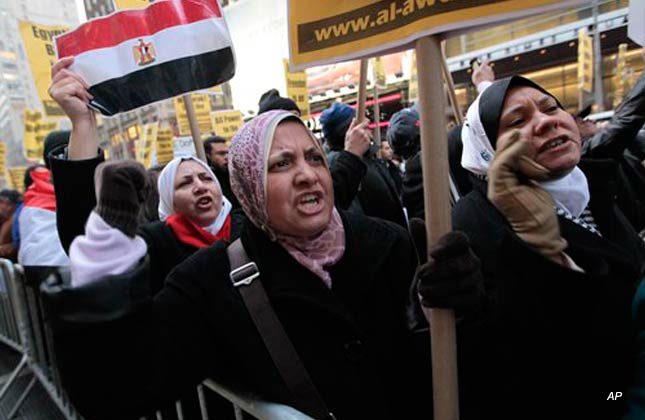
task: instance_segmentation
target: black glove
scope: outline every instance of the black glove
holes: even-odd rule
[[[97,205],[94,211],[101,216],[106,223],[120,230],[125,234],[131,237],[135,236],[138,225],[139,213],[151,190],[152,185],[143,165],[133,160],[124,160],[122,161],[111,161],[103,163],[97,167],[95,174],[95,188],[97,196]]]
[[[418,292],[421,298],[421,304],[426,307],[453,309],[457,311],[465,311],[478,308],[483,301],[484,291],[480,260],[475,256],[470,247],[467,236],[461,232],[450,232],[440,238],[438,242],[430,249],[431,260],[420,265],[416,273]]]

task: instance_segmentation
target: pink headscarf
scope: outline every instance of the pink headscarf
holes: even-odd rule
[[[342,257],[345,249],[345,232],[340,216],[336,208],[333,209],[330,221],[325,229],[314,239],[290,236],[274,231],[269,225],[266,203],[267,179],[267,163],[276,127],[282,120],[291,119],[302,123],[300,119],[290,112],[281,110],[273,110],[259,115],[240,129],[233,138],[229,152],[229,168],[231,187],[246,214],[253,223],[270,237],[284,247],[298,262],[321,278],[327,287],[331,288],[331,277],[325,268],[334,264]],[[319,143],[310,132],[312,143],[319,147]]]

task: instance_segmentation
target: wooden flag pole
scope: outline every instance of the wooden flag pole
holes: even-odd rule
[[[448,179],[449,173],[443,84],[441,74],[437,64],[443,61],[439,39],[434,36],[420,38],[416,43],[417,66],[420,112],[420,123],[425,214],[428,249],[444,234],[451,230],[450,207],[449,200],[450,196]],[[455,319],[453,310],[423,308],[430,323],[432,355],[434,420],[458,420],[459,416]]]
[[[378,88],[375,83],[374,88],[374,123],[376,127],[374,134],[374,143],[380,146],[382,139],[381,140],[380,119],[380,112],[379,95]]]
[[[191,134],[193,138],[195,148],[197,157],[204,162],[208,162],[207,161],[203,144],[201,140],[201,135],[195,114],[193,103],[190,94],[185,94],[183,97],[184,104],[187,112]]]
[[[359,85],[358,94],[358,98],[356,118],[358,123],[362,122],[365,117],[365,106],[367,91],[367,80],[368,60],[363,58],[360,62]]]
[[[463,124],[464,120],[463,116],[459,108],[453,79],[448,67],[446,58],[445,49],[445,41],[442,41],[441,44],[441,59],[443,75],[447,86],[448,93],[456,122],[460,125]]]

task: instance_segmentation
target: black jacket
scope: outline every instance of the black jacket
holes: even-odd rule
[[[643,72],[637,82],[614,112],[613,116],[606,127],[590,138],[583,141],[582,157],[596,159],[613,159],[619,163],[618,175],[616,179],[616,188],[617,204],[638,232],[645,230],[645,169],[641,163],[645,158],[645,132],[641,131],[645,123],[645,72]]]
[[[591,193],[590,208],[601,233],[601,237],[564,218],[559,219],[562,236],[568,241],[567,253],[585,270],[584,274],[563,268],[534,251],[514,233],[507,221],[486,197],[486,184],[473,178],[474,190],[459,201],[453,211],[453,229],[466,232],[476,255],[481,259],[486,289],[485,305],[481,312],[465,315],[459,328],[459,363],[462,419],[479,419],[598,418],[606,419],[619,418],[625,409],[624,401],[607,400],[609,393],[618,389],[626,390],[633,372],[633,340],[630,322],[630,304],[636,286],[642,278],[644,257],[643,243],[612,201],[614,162],[584,162],[581,167],[588,177]]]
[[[151,275],[147,261],[128,274],[103,279],[80,289],[53,287],[44,290],[54,325],[54,343],[63,384],[75,406],[89,419],[123,419],[136,417],[150,408],[174,399],[178,391],[211,376],[229,383],[236,383],[269,399],[289,404],[290,398],[238,293],[229,280],[229,266],[224,244],[218,243],[194,254],[171,273],[163,290],[152,301],[137,287]],[[412,347],[406,312],[408,291],[417,264],[411,239],[403,229],[389,222],[341,212],[346,234],[346,253],[331,269],[332,290],[257,228],[247,224],[241,237],[248,255],[258,266],[261,280],[273,307],[325,402],[338,419],[368,419],[421,418],[414,405],[422,401],[427,407],[426,417],[432,412],[429,384],[422,388],[426,398],[418,398],[414,393],[418,375],[428,373],[430,357],[417,358],[419,348]],[[427,335],[422,334],[420,344],[427,343]]]
[[[349,152],[345,151],[332,150],[327,155],[334,187],[335,205],[340,209],[363,213],[368,216],[376,217],[396,223],[403,227],[407,227],[407,224],[397,189],[386,167],[382,162],[372,158],[361,159]]]

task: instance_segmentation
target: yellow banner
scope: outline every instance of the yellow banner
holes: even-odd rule
[[[122,133],[116,133],[110,136],[110,144],[115,147],[119,146],[124,140]]]
[[[42,112],[33,110],[25,110],[24,115],[24,121],[25,125],[24,132],[24,154],[27,159],[31,161],[42,161],[44,143],[45,137],[51,132],[59,129],[59,123],[56,121],[42,121]]]
[[[592,37],[588,35],[586,29],[579,29],[578,38],[578,74],[579,88],[584,91],[591,93],[593,90],[593,56]]]
[[[24,110],[24,146],[23,148],[25,157],[29,160],[36,161],[41,159],[42,155],[42,147],[37,144],[36,137],[38,133],[39,125],[42,119],[42,112],[35,110]]]
[[[287,92],[287,96],[295,101],[301,112],[301,117],[304,121],[310,118],[309,96],[307,86],[307,76],[305,71],[291,72],[289,68],[289,63],[288,59],[283,59],[284,64]]]
[[[410,65],[410,76],[408,92],[408,101],[410,104],[418,100],[418,79],[416,58],[416,54],[415,50],[411,50]]]
[[[150,0],[114,0],[114,3],[117,10],[128,9],[144,8],[151,4]]]
[[[6,179],[6,143],[0,143],[0,178],[5,179]]]
[[[35,137],[35,142],[38,149],[38,155],[37,160],[41,160],[43,155],[44,141],[47,135],[51,132],[59,129],[59,123],[56,121],[41,121],[38,125]]]
[[[174,153],[173,136],[172,129],[167,128],[165,129],[158,129],[157,134],[156,150],[157,164],[162,165],[167,163],[174,158]]]
[[[511,18],[515,19],[532,14],[571,6],[584,0],[358,0],[332,1],[310,0],[288,0],[288,15],[291,65],[293,70],[319,65],[378,55],[382,52],[403,49],[413,41],[422,37],[449,31],[470,30],[482,25],[487,25]]]
[[[616,72],[614,78],[614,83],[615,87],[613,105],[615,109],[622,101],[627,90],[629,82],[628,72],[628,68],[626,64],[626,55],[628,47],[627,43],[621,43],[619,46],[616,61]]]
[[[386,76],[384,66],[381,57],[375,57],[372,63],[373,67],[373,72],[374,82],[378,88],[382,89],[386,87]]]
[[[63,26],[57,26],[43,25],[21,20],[19,24],[24,47],[34,80],[38,95],[43,105],[45,115],[51,117],[63,117],[65,116],[61,108],[52,100],[47,91],[51,81],[51,67],[56,60],[56,56],[53,39],[57,35],[62,34],[70,29]]]
[[[8,168],[9,175],[9,179],[8,179],[10,187],[24,193],[24,178],[27,167],[22,166],[20,167],[16,167]]]
[[[203,135],[210,134],[213,130],[210,117],[211,109],[210,98],[208,94],[191,94],[196,117],[200,132]],[[184,102],[183,97],[179,96],[173,99],[176,113],[179,130],[179,134],[183,136],[191,135],[188,117]]]
[[[232,110],[230,111],[218,111],[211,113],[212,120],[215,131],[215,134],[224,138],[229,142],[234,135],[243,125],[243,120],[241,112],[237,110]]]
[[[144,124],[141,137],[135,142],[136,160],[141,163],[147,168],[151,167],[152,155],[152,149],[157,140],[158,130],[158,122],[153,122],[155,123]]]

